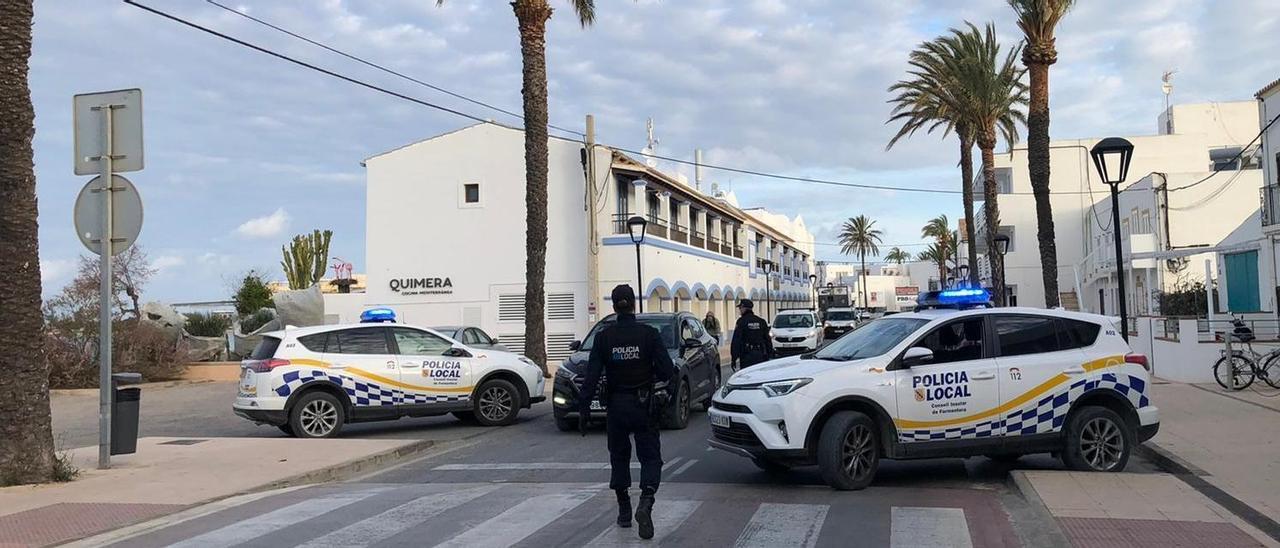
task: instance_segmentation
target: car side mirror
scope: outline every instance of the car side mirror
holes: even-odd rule
[[[448,357],[465,358],[473,356],[469,352],[462,348],[452,347],[444,352],[442,356]]]
[[[569,344],[569,350],[576,352],[580,349],[582,345],[581,341],[575,340]]]
[[[490,343],[493,344],[498,344],[499,342],[499,338],[497,337],[490,337]]]
[[[903,354],[902,362],[904,366],[909,367],[923,364],[931,362],[934,358],[932,350],[922,347],[911,347]]]
[[[683,348],[688,349],[701,347],[702,343],[699,339],[693,338],[688,338],[683,341]]]

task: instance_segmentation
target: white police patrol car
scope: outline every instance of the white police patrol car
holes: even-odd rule
[[[1122,471],[1134,447],[1155,435],[1159,425],[1157,409],[1150,400],[1150,377],[1145,356],[1132,353],[1109,317],[1074,312],[1025,308],[964,308],[964,299],[988,300],[982,290],[963,290],[950,295],[957,309],[933,309],[900,314],[871,321],[812,354],[767,362],[734,374],[714,397],[710,417],[713,447],[751,458],[761,469],[778,470],[794,465],[818,463],[825,482],[838,489],[862,489],[872,481],[881,458],[898,459],[984,455],[1003,460],[1034,452],[1056,452],[1072,470]]]
[[[487,426],[513,424],[520,409],[543,400],[544,380],[540,370],[530,359],[511,353],[485,349],[475,349],[429,329],[394,323],[394,313],[387,308],[365,311],[359,324],[291,328],[266,334],[249,359],[243,361],[238,395],[232,407],[236,414],[260,424],[270,424],[293,436],[312,438],[337,436],[345,423],[450,414]]]

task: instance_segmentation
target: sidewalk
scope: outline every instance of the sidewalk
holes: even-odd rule
[[[342,479],[426,450],[435,443],[429,440],[363,439],[298,440],[290,438],[174,438],[152,437],[139,439],[137,454],[114,457],[111,470],[96,470],[97,446],[81,448],[71,452],[81,474],[77,480],[66,483],[0,488],[0,546],[40,546],[72,540],[182,510],[187,507],[243,493],[287,486]]]

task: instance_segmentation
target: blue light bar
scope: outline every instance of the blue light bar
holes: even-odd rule
[[[364,311],[360,316],[360,323],[396,323],[396,314],[391,308],[375,308]]]
[[[937,297],[939,303],[946,304],[977,304],[989,302],[991,298],[989,293],[986,289],[978,288],[967,288],[963,289],[955,289],[940,291]]]

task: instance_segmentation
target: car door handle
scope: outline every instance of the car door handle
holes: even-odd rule
[[[421,364],[414,362],[403,362],[399,364],[403,368],[415,368],[420,367]]]
[[[990,380],[995,378],[995,372],[985,371],[983,372],[977,372],[969,378],[975,380]]]
[[[1062,372],[1068,375],[1076,375],[1085,373],[1085,369],[1081,366],[1074,366],[1076,367],[1065,368]]]

